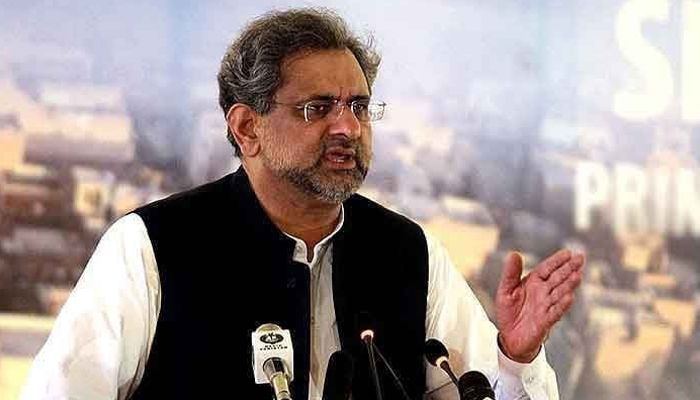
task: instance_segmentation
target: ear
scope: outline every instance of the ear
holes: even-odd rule
[[[259,139],[255,131],[255,125],[259,116],[250,106],[240,103],[235,103],[229,110],[226,116],[227,124],[243,155],[247,157],[253,157],[259,153],[260,149]]]

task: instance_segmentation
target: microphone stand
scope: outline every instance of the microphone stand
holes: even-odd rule
[[[443,369],[450,378],[451,380],[455,385],[455,386],[459,387],[458,379],[457,378],[451,369],[449,364],[446,358],[438,363],[441,369]]]

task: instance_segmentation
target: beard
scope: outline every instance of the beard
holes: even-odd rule
[[[290,165],[289,158],[282,156],[282,152],[275,151],[270,154],[263,151],[262,158],[264,164],[302,192],[321,202],[332,204],[339,204],[345,201],[359,189],[367,175],[372,156],[371,149],[365,147],[358,141],[332,139],[322,142],[317,152],[310,157],[312,161],[311,166],[298,166]],[[355,166],[351,169],[341,170],[330,170],[324,164],[324,158],[328,148],[338,146],[355,151],[352,158],[355,162]]]

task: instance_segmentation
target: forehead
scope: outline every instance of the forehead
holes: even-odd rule
[[[365,77],[359,64],[350,50],[346,49],[333,49],[302,52],[290,56],[283,61],[281,69],[282,75],[282,84],[277,92],[277,99],[284,99],[290,98],[297,99],[317,95],[321,96],[328,95],[343,98],[354,95],[368,95],[369,91]]]

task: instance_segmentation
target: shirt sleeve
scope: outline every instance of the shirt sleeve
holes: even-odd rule
[[[126,399],[131,395],[141,380],[154,335],[160,301],[160,286],[154,253],[144,223],[138,215],[130,214],[116,221],[103,235],[77,284],[59,314],[47,341],[34,360],[20,398],[24,400],[50,399],[55,400],[77,400]]]
[[[518,400],[522,399],[543,400],[559,400],[558,392],[554,370],[547,363],[544,347],[532,363],[522,364],[511,360],[501,352],[497,343],[497,329],[488,317],[480,303],[466,282],[453,265],[446,251],[435,238],[426,232],[429,256],[429,284],[426,323],[426,334],[428,338],[436,338],[445,344],[450,354],[450,364],[457,378],[469,370],[477,370],[485,374],[494,388],[497,400]],[[427,364],[426,371],[427,399],[443,400],[459,398],[457,389],[442,370]]]

